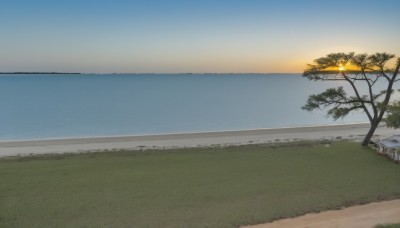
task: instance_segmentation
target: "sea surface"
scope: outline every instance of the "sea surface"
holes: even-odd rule
[[[286,127],[299,126],[367,122],[367,117],[362,113],[357,113],[336,121],[325,117],[325,112],[321,111],[308,112],[301,109],[310,94],[319,93],[332,86],[347,85],[341,81],[319,82],[308,81],[299,74],[168,74],[121,74],[99,75],[94,74],[74,75],[0,75],[0,141],[12,140],[104,136],[157,134],[164,133],[197,132]]]

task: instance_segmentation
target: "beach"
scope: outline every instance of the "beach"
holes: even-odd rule
[[[35,140],[5,141],[0,142],[0,157],[36,155],[39,154],[56,154],[106,151],[129,150],[161,149],[203,147],[222,146],[227,146],[284,142],[307,140],[336,140],[340,139],[361,140],[369,128],[369,123],[358,123],[356,124],[346,124],[315,126],[294,127],[246,130],[192,133],[184,133],[132,136],[95,137]],[[379,127],[375,133],[375,140],[396,134],[397,130],[384,127]]]

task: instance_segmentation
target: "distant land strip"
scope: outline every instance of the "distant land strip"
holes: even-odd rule
[[[297,75],[302,73],[214,73],[210,72],[204,73],[153,73],[149,72],[141,73],[136,72],[128,73],[90,73],[70,72],[0,72],[0,74],[87,74],[108,75],[127,75],[131,74],[148,75],[244,75],[242,74],[251,75]]]
[[[0,74],[80,74],[82,73],[66,72],[0,72]]]

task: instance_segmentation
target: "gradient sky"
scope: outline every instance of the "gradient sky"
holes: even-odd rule
[[[275,72],[302,72],[306,63],[331,52],[371,52],[384,51],[400,55],[400,1],[396,0],[323,0],[204,0],[158,0],[129,1],[115,0],[0,0],[0,71],[55,71],[108,73],[109,72],[147,72],[164,73],[187,72],[250,72],[254,73]]]

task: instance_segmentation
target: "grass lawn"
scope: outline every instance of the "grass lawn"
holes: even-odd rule
[[[375,228],[400,228],[400,223],[395,223],[397,224],[384,224],[375,226]]]
[[[337,142],[328,147],[309,143],[301,146],[289,145],[282,145],[277,148],[265,145],[255,145],[224,148],[204,148],[138,152],[121,152],[52,156],[39,156],[24,158],[0,159],[0,227],[228,227],[265,222],[280,218],[294,216],[306,213],[373,201],[396,198],[400,198],[400,166],[385,158],[377,155],[372,149],[362,148],[359,143]]]

